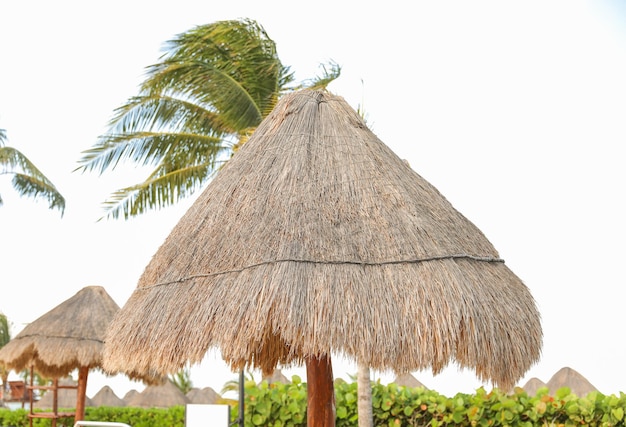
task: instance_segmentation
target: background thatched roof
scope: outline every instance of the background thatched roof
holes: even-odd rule
[[[128,399],[127,406],[134,407],[141,407],[145,408],[158,407],[165,408],[173,406],[184,405],[191,402],[180,389],[179,389],[169,380],[165,380],[162,384],[156,385],[149,385],[141,392]]]
[[[77,388],[59,388],[57,391],[57,408],[75,408],[77,400]],[[47,390],[43,396],[38,401],[34,403],[34,407],[40,409],[46,409],[48,410],[53,408],[54,400],[54,394],[53,390]],[[76,387],[78,383],[69,377],[58,379],[58,386],[71,386]],[[85,406],[93,406],[93,402],[86,396]]]
[[[288,378],[283,374],[281,369],[277,368],[271,374],[263,376],[261,381],[266,381],[269,383],[267,384],[276,383],[289,384],[290,382]]]
[[[134,389],[131,389],[124,395],[122,399],[127,403],[133,399],[134,399],[134,397],[140,393],[140,392]]]
[[[393,381],[396,385],[412,388],[421,388],[428,389],[410,373],[405,373],[397,376]]]
[[[115,392],[108,386],[103,386],[91,399],[92,406],[100,406],[117,407],[121,407],[126,406],[126,402],[115,394]]]
[[[597,390],[586,378],[575,370],[569,367],[563,367],[551,377],[547,384],[550,394],[554,395],[558,389],[565,387],[569,387],[572,393],[573,393],[582,398],[590,392]]]
[[[215,390],[210,387],[201,388],[192,388],[186,395],[190,403],[197,404],[215,404],[220,401],[221,397]]]
[[[540,388],[547,387],[547,384],[541,380],[535,377],[534,377],[529,380],[526,383],[522,388],[524,389],[529,396],[535,396]]]
[[[480,379],[492,380],[504,387],[512,386],[539,357],[542,335],[538,310],[526,286],[509,270],[485,236],[435,189],[379,140],[342,98],[320,91],[302,91],[284,96],[243,147],[226,164],[176,226],[145,269],[137,287],[108,330],[104,367],[134,372],[175,373],[188,362],[201,362],[210,346],[218,346],[225,360],[237,371],[246,366],[272,372],[277,365],[302,364],[306,358],[335,352],[381,371],[411,372],[430,367],[436,374],[450,362],[474,369]]]
[[[29,368],[32,364],[37,372],[46,377],[58,378],[68,375],[78,367],[96,368],[101,366],[105,334],[108,327],[119,307],[101,286],[87,286],[70,298],[29,324],[5,346],[0,349],[0,361],[4,362],[9,368],[18,371]]]

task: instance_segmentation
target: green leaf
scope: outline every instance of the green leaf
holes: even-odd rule
[[[620,407],[614,409],[613,410],[612,408],[611,413],[616,420],[621,421],[623,420],[624,416],[624,409]]]
[[[252,423],[255,425],[264,425],[266,418],[259,414],[254,414],[252,417]]]
[[[341,406],[336,408],[336,414],[337,418],[343,419],[347,418],[348,412],[347,413],[347,409],[345,406]]]

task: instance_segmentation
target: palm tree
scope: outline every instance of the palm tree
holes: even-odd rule
[[[130,98],[126,104],[116,109],[107,133],[99,138],[93,147],[83,152],[77,170],[102,172],[115,168],[121,161],[130,161],[142,166],[154,168],[143,182],[115,191],[104,203],[106,217],[117,218],[121,215],[126,219],[156,208],[169,206],[192,194],[208,181],[219,168],[248,138],[251,133],[271,111],[282,94],[304,87],[322,88],[340,75],[340,67],[332,62],[328,70],[324,65],[322,76],[293,87],[294,75],[279,59],[274,41],[270,39],[263,27],[253,20],[244,19],[217,22],[197,27],[176,37],[165,44],[161,61],[147,68],[147,77],[141,86],[139,95]]]
[[[46,200],[50,209],[59,209],[62,216],[65,208],[65,200],[50,180],[45,175],[41,173],[29,159],[16,149],[5,145],[6,141],[6,131],[0,128],[0,175],[9,174],[13,174],[12,184],[15,190],[22,196],[29,196]],[[0,207],[4,203],[0,195]]]
[[[182,393],[186,395],[193,388],[193,384],[191,378],[190,366],[186,366],[175,374],[169,376],[169,378],[173,383]]]

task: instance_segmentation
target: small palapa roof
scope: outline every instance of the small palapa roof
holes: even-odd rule
[[[125,403],[127,403],[132,400],[135,396],[139,394],[140,392],[134,389],[131,389],[126,393],[122,399],[123,399]]]
[[[530,379],[529,379],[523,387],[522,387],[526,392],[529,396],[535,396],[540,388],[547,387],[547,384],[538,378],[534,377]]]
[[[421,388],[428,389],[410,373],[405,373],[397,376],[392,382],[398,385],[410,388]]]
[[[572,368],[570,367],[563,367],[553,375],[547,383],[550,394],[554,395],[558,389],[565,387],[569,387],[572,393],[582,398],[592,391],[597,391],[596,387],[591,384],[584,376]]]
[[[289,384],[290,380],[283,374],[281,369],[277,368],[271,373],[271,374],[263,376],[262,381],[267,381],[268,384],[276,383]]]
[[[109,386],[105,385],[91,398],[91,405],[97,407],[101,406],[114,407],[121,407],[126,406],[126,402],[115,394],[115,392]]]
[[[5,363],[8,368],[18,372],[32,367],[44,377],[59,378],[69,375],[73,370],[80,367],[95,368],[101,367],[106,331],[115,314],[119,311],[119,307],[101,286],[87,286],[73,296],[29,324],[0,350],[0,362]]]
[[[61,386],[66,386],[77,387],[77,382],[69,377],[59,379],[58,384],[60,387],[57,391],[57,408],[75,408],[77,400],[77,394],[78,392],[76,388],[64,388]],[[54,406],[54,390],[48,390],[39,400],[34,403],[34,408],[51,410]],[[85,406],[93,406],[93,402],[86,396]]]
[[[223,167],[167,237],[146,268],[133,294],[111,324],[105,345],[105,369],[142,373],[174,373],[189,363],[200,363],[210,347],[217,347],[234,372],[249,366],[270,374],[277,366],[301,365],[309,358],[336,353],[380,371],[410,372],[430,368],[436,374],[451,362],[475,370],[478,377],[508,389],[539,359],[542,337],[540,318],[534,300],[524,283],[509,269],[483,233],[457,210],[431,185],[377,138],[344,99],[324,91],[304,90],[285,95],[249,139]]]
[[[194,404],[215,404],[220,401],[221,397],[213,388],[209,387],[201,388],[192,388],[186,395],[190,402]]]
[[[132,407],[140,407],[147,408],[156,407],[165,408],[173,406],[184,405],[191,402],[186,396],[173,382],[168,379],[162,383],[157,385],[153,384],[148,386],[141,392],[128,399],[127,406]]]

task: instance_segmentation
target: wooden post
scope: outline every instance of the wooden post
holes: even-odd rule
[[[86,391],[89,368],[81,366],[78,370],[77,400],[76,406],[75,421],[80,421],[84,420],[85,410]]]
[[[58,378],[53,379],[53,416],[51,422],[52,427],[56,427],[57,426],[58,404]]]
[[[307,427],[334,427],[336,415],[335,410],[334,385],[331,360],[329,355],[323,355],[306,359],[307,381]]]

